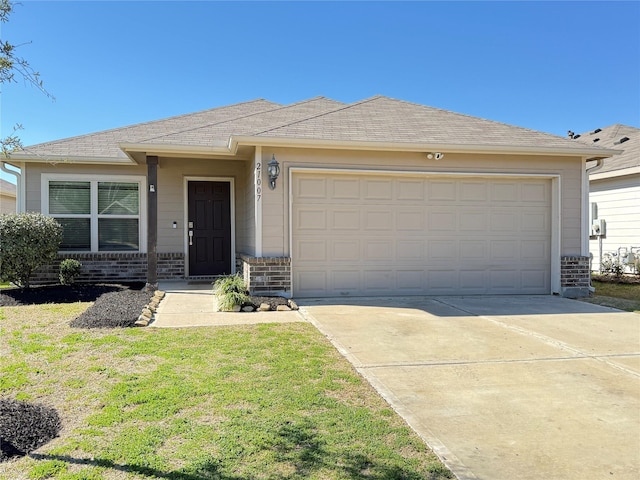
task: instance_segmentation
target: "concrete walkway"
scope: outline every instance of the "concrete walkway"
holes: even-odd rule
[[[300,302],[302,315],[315,324],[424,439],[460,479],[513,480],[557,480],[640,479],[640,315],[549,296],[476,296],[472,297],[435,297],[328,299]]]
[[[240,313],[214,312],[214,300],[211,283],[204,282],[170,281],[160,283],[158,288],[167,294],[158,307],[150,327],[169,328],[232,325],[271,323],[278,323],[304,321],[297,311],[281,312],[262,312]]]

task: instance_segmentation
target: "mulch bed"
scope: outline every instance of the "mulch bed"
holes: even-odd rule
[[[14,306],[44,304],[86,302],[95,302],[87,310],[71,322],[70,326],[76,328],[106,328],[133,327],[144,307],[149,303],[154,292],[145,290],[143,282],[130,284],[80,284],[68,286],[59,285],[34,287],[27,289],[10,289],[0,290],[0,306]]]
[[[593,274],[591,279],[598,281],[606,283],[632,284],[640,284],[640,275],[625,274],[620,276],[618,276],[611,274]]]

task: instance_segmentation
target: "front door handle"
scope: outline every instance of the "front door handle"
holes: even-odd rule
[[[189,240],[189,245],[192,246],[193,244],[193,230],[189,230],[188,232]]]

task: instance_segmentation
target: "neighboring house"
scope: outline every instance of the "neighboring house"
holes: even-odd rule
[[[0,214],[7,213],[16,213],[16,185],[7,181],[3,179],[0,179]]]
[[[599,168],[593,168],[589,173],[590,192],[589,197],[592,225],[589,249],[593,258],[592,270],[599,271],[602,259],[607,260],[619,261],[626,266],[626,271],[632,271],[635,258],[640,260],[640,128],[616,124],[573,137],[578,141],[587,144],[622,150],[622,153],[614,158],[604,160]],[[588,165],[589,169],[595,165]]]
[[[417,294],[587,294],[589,282],[586,161],[610,156],[618,152],[552,135],[381,96],[347,104],[321,97],[285,106],[262,99],[32,146],[12,156],[11,163],[22,171],[20,192],[26,192],[26,210],[39,211],[57,218],[66,227],[61,257],[76,257],[83,263],[83,279],[144,280],[154,285],[160,279],[209,279],[220,274],[242,272],[253,292],[300,297]],[[56,277],[54,267],[42,271],[40,279]]]

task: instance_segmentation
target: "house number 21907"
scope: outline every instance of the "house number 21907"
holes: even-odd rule
[[[257,202],[261,200],[262,192],[262,188],[261,183],[262,185],[261,174],[261,162],[257,162],[256,166],[255,175],[255,190]]]

